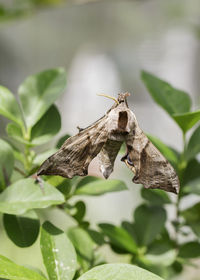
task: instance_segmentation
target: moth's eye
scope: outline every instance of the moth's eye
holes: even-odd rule
[[[128,154],[127,159],[127,163],[132,166],[134,165],[129,156]]]

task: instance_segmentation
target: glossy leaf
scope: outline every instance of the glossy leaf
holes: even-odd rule
[[[61,230],[49,222],[45,222],[41,229],[41,234],[40,245],[44,263],[50,280],[72,280],[76,270],[76,255],[75,250],[72,244],[65,233]]]
[[[200,237],[200,222],[199,224],[200,218],[200,202],[187,209],[182,212],[181,211],[181,215],[185,218],[186,223],[190,226],[194,233],[199,237]]]
[[[118,180],[109,180],[99,179],[84,185],[78,187],[75,192],[76,195],[93,195],[95,196],[104,194],[110,192],[114,192],[118,191],[127,190],[126,184],[122,181]]]
[[[16,182],[11,185],[5,190],[0,194],[0,212],[10,214],[15,214],[17,215],[22,214],[31,209],[44,208],[48,207],[52,205],[60,204],[64,202],[64,197],[57,189],[50,185],[44,182],[42,184],[43,191],[41,190],[41,186],[37,183],[31,178],[25,178],[27,179],[22,179]]]
[[[48,280],[40,274],[34,271],[24,267],[16,264],[10,260],[5,257],[0,255],[0,277],[4,279],[17,280]]]
[[[196,258],[200,257],[200,243],[193,241],[194,242],[190,242],[182,244],[179,249],[179,254],[178,256],[182,258]]]
[[[128,252],[132,253],[136,253],[137,251],[137,246],[134,239],[133,238],[124,228],[115,226],[111,224],[101,223],[103,224],[99,224],[100,229],[102,230],[103,234],[109,238],[111,245],[115,245],[116,246],[123,250],[125,249]]]
[[[193,133],[189,141],[186,152],[186,156],[187,160],[189,160],[196,157],[199,152],[200,154],[200,126],[198,126],[196,130]]]
[[[23,215],[17,216],[16,215],[4,214],[3,219],[4,227],[8,236],[15,244],[16,245],[20,247],[27,247],[32,245],[36,240],[38,236],[39,232],[39,228],[40,224],[37,215],[32,211],[28,212]]]
[[[128,264],[104,264],[106,265],[102,265],[98,266],[83,274],[78,280],[120,280],[124,279],[125,280],[129,279],[132,280],[163,280],[160,277],[152,273],[137,266],[132,265]]]
[[[147,135],[149,139],[155,146],[166,158],[176,169],[178,162],[178,158],[176,153],[169,147],[162,142],[162,141],[155,137],[151,135]]]
[[[153,189],[152,190],[143,188],[141,190],[141,194],[144,199],[151,205],[160,205],[167,204],[171,203],[171,201],[167,193],[161,190]]]
[[[95,244],[87,232],[83,229],[79,227],[73,227],[68,230],[68,235],[76,250],[80,257],[89,262],[93,262],[92,261],[94,257],[94,252]]]
[[[137,236],[137,239],[140,245],[145,246],[149,245],[156,237],[161,231],[164,227],[166,220],[166,212],[162,207],[156,206],[148,206],[144,204],[145,205],[142,205],[137,208],[136,209],[134,213],[135,228]]]
[[[23,126],[22,116],[21,113],[20,108],[13,94],[6,88],[2,86],[0,86],[0,114],[9,119],[10,120],[14,121],[16,123],[21,126]]]
[[[55,105],[52,105],[48,110],[42,117],[34,126],[32,129],[31,134],[31,143],[35,145],[40,145],[52,139],[52,137],[56,135],[59,131],[61,127],[61,118],[58,110]]]
[[[0,188],[4,189],[6,185],[9,184],[9,180],[12,174],[14,165],[14,153],[12,148],[8,143],[1,139],[0,140]]]
[[[173,117],[178,124],[182,129],[184,133],[186,132],[194,126],[200,119],[200,110],[192,112],[190,112],[181,114],[177,114],[173,115]]]
[[[142,71],[141,76],[142,79],[150,93],[155,102],[168,112],[169,115],[173,117],[174,114],[183,113],[190,111],[191,104],[191,100],[188,94],[181,90],[176,89],[166,82],[149,73],[145,71]]]
[[[47,70],[31,76],[26,79],[19,89],[19,95],[23,110],[26,123],[29,130],[34,126],[50,107],[63,92],[65,88],[66,84],[66,73],[64,69],[60,68],[57,69]]]

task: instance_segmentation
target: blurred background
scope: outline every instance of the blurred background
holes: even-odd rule
[[[27,76],[49,68],[63,66],[67,71],[67,88],[57,104],[61,112],[62,120],[62,128],[60,136],[66,133],[73,134],[77,132],[76,126],[86,127],[103,115],[113,104],[111,100],[97,96],[98,92],[117,97],[118,92],[130,91],[129,106],[134,112],[142,129],[146,132],[156,136],[165,143],[177,149],[182,147],[181,131],[177,129],[176,125],[163,110],[154,104],[141,81],[140,74],[142,68],[169,82],[174,86],[189,93],[193,101],[194,109],[199,107],[200,99],[200,0],[137,0],[61,1],[51,0],[19,1],[0,0],[0,84],[8,88],[15,94],[19,85]],[[139,186],[133,185],[131,181],[133,176],[120,160],[120,156],[116,162],[112,178],[122,178],[128,185],[130,191],[107,195],[100,197],[85,198],[88,207],[87,214],[90,220],[95,223],[102,222],[112,222],[118,224],[123,218],[130,219],[133,209],[140,203]],[[0,232],[0,253],[15,260],[19,263],[25,263],[37,266],[41,263],[41,256],[29,261],[30,248],[20,249],[6,240],[5,233]],[[179,279],[197,279],[197,270],[190,268]],[[65,217],[63,217],[55,210],[52,215],[58,225],[66,223]],[[0,135],[4,135],[5,119],[0,118]],[[38,251],[38,243],[32,247],[33,252]],[[93,175],[96,171],[94,163],[90,170]]]

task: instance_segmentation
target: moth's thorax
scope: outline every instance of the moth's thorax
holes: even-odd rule
[[[108,120],[107,124],[108,132],[108,138],[112,140],[121,141],[125,141],[127,135],[133,134],[135,126],[135,117],[133,113],[127,106],[125,102],[121,102],[118,106],[114,108],[109,112],[108,113]]]

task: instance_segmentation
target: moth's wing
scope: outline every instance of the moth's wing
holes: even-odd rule
[[[51,156],[42,164],[37,173],[39,175],[59,175],[67,178],[71,178],[76,175],[83,176],[87,175],[88,170],[88,166],[91,161],[100,151],[107,140],[107,134],[108,134],[106,125],[107,119],[106,115],[98,121],[92,125],[83,130],[78,134],[67,139],[58,152],[57,152]]]
[[[122,159],[126,164],[135,174],[133,182],[137,184],[143,184],[145,188],[155,188],[162,189],[169,192],[178,193],[180,188],[179,181],[178,177],[174,169],[171,165],[154,145],[150,141],[136,123],[135,135],[128,137],[126,142],[127,148],[127,153]]]
[[[117,155],[123,142],[121,141],[117,141],[108,139],[107,142],[106,142],[98,155],[98,157],[100,169],[101,172],[106,179],[109,177],[113,170],[114,163]]]

